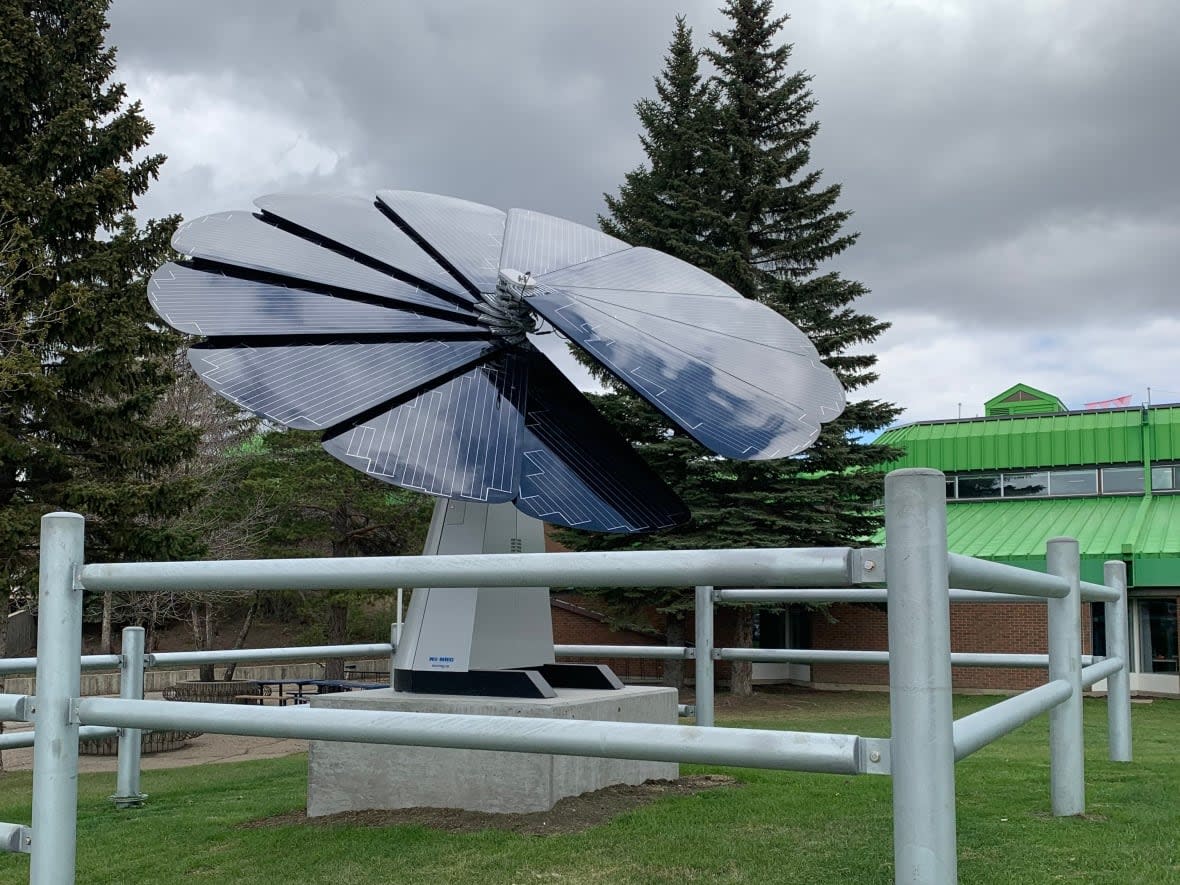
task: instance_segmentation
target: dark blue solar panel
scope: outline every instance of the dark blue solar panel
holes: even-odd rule
[[[502,503],[514,499],[519,485],[520,454],[519,441],[525,406],[527,371],[523,359],[510,352],[502,352],[485,363],[420,394],[402,404],[365,420],[348,430],[324,439],[323,446],[331,455],[383,481],[435,495],[491,503]]]
[[[733,339],[698,330],[696,336],[680,335],[675,346],[660,340],[647,331],[622,322],[587,302],[548,286],[538,286],[529,302],[534,309],[705,446],[720,455],[743,460],[785,457],[810,445],[819,433],[820,422],[838,416],[844,397],[835,402],[830,370],[812,359],[763,347],[733,348]],[[773,355],[778,356],[775,363],[766,362]]]
[[[258,198],[254,204],[267,213],[322,238],[438,288],[466,302],[474,300],[453,277],[380,210],[373,200],[335,196],[275,194]]]
[[[499,346],[488,341],[415,341],[354,342],[340,341],[314,345],[212,347],[201,344],[188,350],[191,364],[200,377],[220,395],[250,411],[295,429],[325,429],[408,392],[427,386],[443,376],[477,360]]]
[[[238,211],[217,213],[192,220],[180,226],[172,238],[172,246],[181,254],[278,276],[291,281],[304,282],[371,295],[397,302],[423,306],[442,311],[466,313],[465,309],[409,283],[267,223],[250,212]]]
[[[417,333],[477,333],[483,329],[470,323],[446,320],[409,310],[365,303],[307,290],[245,279],[169,262],[158,269],[149,282],[148,295],[154,310],[173,328],[189,334],[215,336],[303,336],[317,334]]]
[[[568,286],[711,296],[730,299],[742,298],[738,292],[706,272],[662,252],[640,247],[618,252],[544,275],[541,282],[563,288]]]
[[[500,267],[530,274],[536,277],[631,248],[623,241],[576,223],[529,210],[511,209],[508,215]]]
[[[498,280],[498,261],[501,250],[506,214],[498,209],[460,199],[412,191],[380,190],[377,198],[437,254],[472,291],[493,292]]]
[[[521,511],[545,521],[586,530],[609,532],[646,532],[682,524],[689,519],[689,511],[670,488],[652,472],[646,463],[543,355],[534,352],[531,359],[525,424],[521,440],[522,461],[519,497],[515,503]]]
[[[703,332],[732,339],[728,344],[729,349],[740,349],[752,344],[789,352],[813,359],[819,359],[816,347],[804,333],[771,308],[749,299],[719,301],[716,297],[705,296],[568,287],[559,287],[563,291],[624,322],[651,332],[664,341],[675,343],[685,336],[688,341],[696,341]]]

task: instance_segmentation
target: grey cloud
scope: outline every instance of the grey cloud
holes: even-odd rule
[[[1104,321],[1109,311],[1150,313],[1166,303],[1180,263],[1170,245],[1180,227],[1180,178],[1174,170],[1180,111],[1168,92],[1180,78],[1180,55],[1169,45],[1180,28],[1180,6],[1168,0],[1041,5],[1009,0],[936,4],[811,0],[781,7],[795,16],[783,36],[796,44],[795,61],[813,74],[821,131],[812,155],[828,181],[844,183],[843,208],[851,209],[862,240],[837,261],[840,269],[874,289],[863,307],[886,316],[914,310],[997,326],[1016,317],[1076,325]],[[280,5],[220,1],[186,5],[114,0],[111,36],[122,64],[137,70],[227,78],[246,96],[289,114],[343,157],[339,167],[306,186],[397,186],[450,193],[504,207],[521,205],[592,223],[602,199],[641,158],[632,104],[651,92],[678,10],[686,13],[701,44],[721,22],[715,2],[479,2],[351,4],[298,0]]]

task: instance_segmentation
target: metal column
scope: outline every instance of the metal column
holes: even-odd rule
[[[954,734],[951,686],[949,588],[944,474],[936,470],[915,468],[893,471],[885,478],[886,570],[888,589],[888,620],[895,881],[899,885],[946,885],[957,882]]]
[[[72,719],[71,702],[80,696],[82,601],[82,591],[75,588],[75,575],[83,564],[84,520],[79,514],[57,512],[43,516],[41,525],[36,693],[32,820],[33,840],[29,885],[70,885],[75,879],[78,753],[78,723]]]
[[[1104,584],[1120,593],[1118,601],[1105,603],[1105,627],[1107,656],[1120,658],[1123,662],[1122,669],[1108,677],[1107,685],[1108,731],[1109,757],[1111,761],[1132,762],[1132,739],[1130,707],[1128,620],[1127,607],[1126,566],[1123,561],[1111,561],[1104,564]]]
[[[118,740],[118,759],[116,793],[110,797],[117,808],[129,808],[142,806],[147,794],[140,793],[140,761],[142,745],[141,730],[133,728],[120,728]],[[122,633],[120,672],[120,697],[124,699],[142,700],[144,696],[145,632],[143,627],[125,627]]]
[[[1066,579],[1069,584],[1068,596],[1048,600],[1048,644],[1050,681],[1062,679],[1069,682],[1071,691],[1068,699],[1050,711],[1050,784],[1052,812],[1054,816],[1080,815],[1085,812],[1084,751],[1082,716],[1080,563],[1078,542],[1071,538],[1053,538],[1046,545],[1047,569],[1049,573]]]
[[[713,586],[696,586],[695,592],[695,723],[699,726],[714,726],[714,619]]]

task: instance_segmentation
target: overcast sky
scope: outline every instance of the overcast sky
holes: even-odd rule
[[[1173,0],[796,0],[778,6],[792,17],[782,36],[795,45],[794,64],[812,74],[821,130],[812,153],[827,182],[839,182],[861,240],[831,266],[873,290],[858,306],[894,324],[877,343],[881,379],[867,394],[901,404],[908,420],[979,414],[984,401],[1019,380],[1050,391],[1072,406],[1132,393],[1134,400],[1179,401],[1180,157],[1180,2]],[[699,46],[723,23],[716,0],[448,0],[427,4],[414,0],[160,3],[156,0],[113,0],[109,40],[119,48],[119,75],[157,128],[152,147],[170,159],[140,208],[154,216],[248,207],[256,195],[282,190],[370,193],[383,187],[441,192],[497,206],[535,209],[591,224],[625,173],[643,160],[633,102],[651,94],[678,12],[686,14]]]

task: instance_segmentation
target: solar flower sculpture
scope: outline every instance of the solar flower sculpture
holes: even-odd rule
[[[192,367],[217,394],[286,427],[323,431],[322,445],[331,455],[384,482],[439,496],[428,552],[540,549],[540,521],[605,532],[648,532],[684,523],[688,509],[531,341],[545,323],[567,338],[709,450],[733,459],[777,459],[804,450],[844,407],[844,391],[806,336],[780,315],[685,262],[555,217],[522,210],[502,211],[472,202],[424,193],[384,190],[371,199],[275,194],[254,201],[259,212],[229,211],[198,218],[179,227],[172,244],[187,259],[162,266],[152,278],[148,293],[155,310],[173,329],[206,338],[188,351]],[[552,685],[618,682],[605,668],[554,667],[547,590],[516,593],[454,588],[415,592],[394,664],[394,686],[407,690],[552,696]]]

